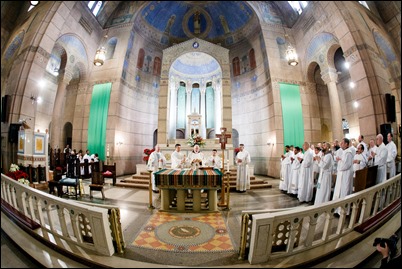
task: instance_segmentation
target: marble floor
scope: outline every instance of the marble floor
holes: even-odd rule
[[[230,210],[220,210],[217,215],[204,221],[217,226],[215,227],[228,237],[212,238],[194,252],[190,248],[186,249],[169,249],[169,245],[162,245],[152,231],[148,234],[144,233],[150,223],[161,222],[156,218],[160,204],[159,194],[153,194],[153,202],[155,209],[148,209],[148,191],[143,189],[114,187],[107,181],[104,192],[107,199],[101,199],[101,192],[94,192],[93,200],[89,198],[89,180],[84,180],[84,193],[78,200],[95,203],[118,205],[121,211],[121,223],[127,247],[124,254],[115,254],[117,262],[113,263],[114,259],[110,259],[106,267],[135,267],[139,268],[152,267],[214,267],[252,267],[247,261],[239,260],[237,250],[239,249],[241,216],[242,210],[261,210],[308,206],[308,204],[299,202],[295,197],[282,193],[278,188],[279,180],[263,176],[256,176],[272,185],[273,188],[249,190],[245,193],[231,192],[230,205]],[[22,234],[12,233],[10,236],[11,224],[4,224],[2,215],[1,260],[1,268],[27,268],[46,267],[50,268],[77,267],[89,267],[71,260],[40,245],[40,251],[35,250],[40,244]],[[374,247],[372,256],[359,266],[363,268],[379,267],[380,258],[377,254]],[[20,244],[29,241],[28,251],[21,249],[18,245],[14,244],[12,240]],[[177,218],[180,214],[176,213],[165,216],[164,223],[168,220]],[[329,260],[317,267],[333,267]],[[7,235],[3,235],[3,225],[8,228]],[[192,220],[195,216],[183,216]],[[218,240],[225,240],[224,243],[217,244]],[[346,252],[338,256],[347,255],[353,255]],[[337,263],[338,267],[340,258],[336,256]],[[358,250],[359,245],[355,245],[354,250]],[[36,258],[32,260],[29,255]],[[141,239],[146,238],[146,242]]]

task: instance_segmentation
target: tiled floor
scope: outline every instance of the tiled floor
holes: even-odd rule
[[[279,180],[261,176],[261,178],[273,185],[272,189],[262,189],[250,190],[245,193],[231,193],[231,199],[230,210],[221,210],[217,213],[207,214],[190,214],[186,213],[180,214],[163,213],[158,211],[160,204],[159,194],[153,194],[153,203],[156,208],[152,210],[148,209],[148,191],[143,189],[113,187],[108,183],[105,188],[106,199],[102,201],[100,192],[95,192],[93,200],[89,198],[88,180],[84,180],[84,194],[80,199],[87,202],[118,205],[120,209],[122,227],[127,246],[124,253],[108,259],[116,267],[163,267],[167,265],[174,266],[190,266],[207,267],[211,266],[234,267],[251,267],[247,261],[238,260],[238,252],[240,239],[241,217],[242,210],[254,210],[286,208],[300,206],[307,206],[307,204],[300,204],[296,198],[282,193],[278,189]],[[5,268],[36,268],[35,263],[27,261],[23,254],[5,239],[3,245],[3,235],[2,237],[1,266]],[[77,262],[64,260],[60,257],[55,258],[57,254],[47,252],[39,245],[41,251],[33,250],[30,255],[49,255],[43,265],[49,267],[78,267]],[[378,255],[372,263],[378,265]],[[28,239],[33,245],[35,240]],[[18,234],[11,236],[17,238]],[[22,237],[21,241],[27,240]]]

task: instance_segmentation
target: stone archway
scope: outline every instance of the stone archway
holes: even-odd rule
[[[220,114],[219,120],[220,122],[214,128],[226,127],[228,132],[232,132],[232,117],[231,96],[230,71],[229,50],[222,47],[197,38],[192,39],[166,49],[163,52],[163,57],[161,74],[159,99],[158,136],[158,144],[163,145],[170,144],[174,141],[168,141],[175,137],[169,136],[170,130],[171,111],[177,109],[169,103],[171,91],[172,87],[174,89],[179,81],[169,77],[169,71],[174,61],[179,57],[187,53],[196,52],[201,52],[209,55],[217,61],[222,71],[221,73],[221,77],[217,78],[212,82],[219,93],[219,103],[225,104],[225,106],[220,106],[220,110],[215,112]],[[231,140],[229,140],[227,144],[231,144]]]

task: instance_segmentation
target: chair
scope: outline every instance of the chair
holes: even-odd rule
[[[69,159],[67,171],[66,178],[62,178],[59,182],[61,190],[60,194],[59,195],[61,198],[62,194],[64,194],[70,195],[68,189],[70,187],[74,187],[75,191],[75,196],[77,200],[78,198],[78,193],[80,193],[81,194],[79,186],[80,186],[80,182],[79,178],[80,174],[80,162],[78,158],[73,157]],[[62,190],[63,186],[67,186],[67,191],[65,194]]]
[[[112,165],[107,165],[103,163],[102,168],[102,174],[103,178],[112,178],[113,182],[113,187],[116,183],[116,163],[115,163]]]
[[[48,181],[49,194],[55,193],[54,192],[56,187],[58,196],[61,196],[62,191],[62,187],[59,183],[59,182],[62,178],[62,176],[63,172],[61,167],[57,167],[53,172],[53,179]]]
[[[102,172],[92,171],[91,184],[89,185],[90,191],[90,198],[93,198],[92,193],[92,191],[101,191],[102,197],[102,199],[105,199],[104,190],[103,192],[104,183],[104,179],[101,173]]]

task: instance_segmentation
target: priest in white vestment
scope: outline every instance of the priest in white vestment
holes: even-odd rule
[[[388,133],[387,135],[387,139],[388,143],[386,146],[388,152],[387,161],[387,171],[389,174],[389,178],[391,178],[395,176],[396,172],[395,157],[396,159],[397,153],[397,149],[395,144],[392,139],[393,137],[392,133]]]
[[[374,139],[371,139],[369,143],[368,156],[367,161],[368,159],[368,166],[374,166],[374,157],[378,147],[376,146],[375,141]]]
[[[359,170],[360,170],[366,167],[367,163],[366,157],[364,152],[364,148],[363,144],[359,144],[358,148],[353,160],[353,177],[357,176],[356,175],[356,171]]]
[[[152,184],[151,182],[153,192],[158,192],[159,190],[156,186],[154,173],[160,170],[161,169],[165,168],[166,164],[166,159],[162,152],[160,152],[160,146],[156,145],[154,149],[155,149],[150,155],[148,161],[148,171],[152,170]]]
[[[314,179],[313,176],[313,163],[314,151],[310,148],[310,144],[308,142],[304,142],[303,147],[304,151],[305,150],[301,164],[300,177],[299,176],[298,189],[298,198],[300,202],[309,202],[312,200],[313,194]]]
[[[303,154],[300,147],[295,147],[294,152],[294,157],[291,158],[292,162],[291,169],[292,167],[291,177],[290,181],[291,179],[290,189],[288,189],[288,193],[296,195],[298,194],[298,189],[301,164],[301,160],[303,159]]]
[[[341,157],[337,157],[338,164],[338,168],[335,186],[334,188],[334,192],[332,200],[337,200],[347,196],[353,192],[353,153],[349,146],[349,138],[344,138],[341,142],[341,146],[343,150]],[[338,207],[335,213],[339,214],[340,212]],[[348,210],[349,212],[349,207]]]
[[[250,178],[248,164],[251,163],[251,158],[249,152],[244,149],[244,144],[240,144],[239,147],[240,151],[237,154],[235,160],[237,166],[236,187],[236,191],[243,192],[244,192],[248,189],[250,189]]]
[[[374,165],[378,165],[377,173],[376,184],[383,183],[386,179],[386,164],[388,156],[388,151],[384,143],[383,142],[383,138],[382,134],[378,134],[376,138],[377,150],[375,154],[373,155],[374,161]]]
[[[171,158],[171,168],[174,169],[183,169],[186,163],[186,156],[185,154],[181,152],[181,144],[176,144],[175,147],[175,151],[172,153]]]
[[[334,162],[332,154],[330,150],[330,143],[327,142],[323,144],[323,157],[318,157],[318,164],[320,168],[320,172],[316,188],[316,194],[314,204],[315,205],[330,201],[331,196],[332,180],[332,176],[333,162]]]
[[[292,180],[292,161],[294,157],[295,159],[294,147],[292,146],[290,146],[288,160],[289,158],[290,163],[287,167],[287,189],[284,191],[288,191],[286,192],[290,193],[291,186]]]
[[[221,157],[218,156],[216,148],[212,150],[212,155],[207,158],[207,165],[216,169],[221,169],[222,167],[222,162]]]
[[[193,151],[189,153],[188,160],[190,165],[197,164],[200,166],[202,166],[205,162],[203,153],[200,150],[200,146],[198,145],[194,145],[193,150]]]
[[[279,189],[287,192],[288,188],[288,182],[289,182],[291,162],[290,157],[290,147],[291,146],[287,145],[285,147],[285,155],[284,153],[281,157],[281,167],[280,178]]]

